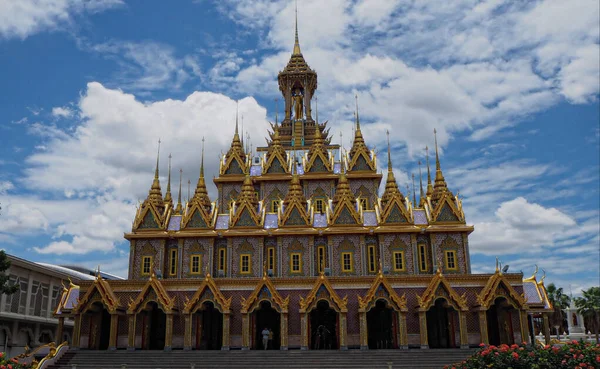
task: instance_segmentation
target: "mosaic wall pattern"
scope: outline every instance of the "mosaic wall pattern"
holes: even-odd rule
[[[238,183],[224,183],[220,185],[220,190],[218,195],[219,209],[219,213],[227,213],[228,211],[229,202],[233,199],[236,200],[241,192],[242,181]]]
[[[225,249],[227,253],[228,254],[230,253],[227,249],[227,239],[223,238],[218,238],[214,240],[213,257],[213,275],[218,276],[218,253],[220,249]],[[230,267],[228,262],[226,260],[226,266],[227,268],[226,273],[230,273]],[[228,255],[227,258],[230,258],[230,255]]]
[[[377,179],[349,179],[349,184],[351,192],[354,194],[354,197],[364,197],[368,198],[368,209],[373,209],[375,204],[377,200],[378,187],[378,183],[379,183]]]
[[[314,242],[313,259],[315,264],[314,267],[314,276],[319,275],[318,270],[318,261],[319,263],[318,254],[318,247],[322,246],[325,248],[324,257],[324,263],[323,268],[331,268],[331,262],[329,259],[329,254],[330,252],[328,244],[327,237],[315,237]]]
[[[362,274],[361,266],[362,264],[362,259],[360,241],[360,236],[356,235],[338,235],[334,236],[330,236],[330,240],[332,247],[332,260],[331,265],[332,271],[332,275],[336,276],[343,275],[358,275]],[[353,272],[342,272],[341,259],[342,252],[352,252],[353,258]]]
[[[133,265],[129,267],[133,269],[130,272],[131,279],[144,279],[148,276],[142,276],[141,273],[142,256],[152,256],[153,263],[152,270],[162,270],[161,263],[161,257],[162,241],[154,239],[136,239],[136,245],[135,254],[133,258]]]
[[[207,238],[185,238],[183,245],[183,256],[181,264],[181,275],[187,278],[202,278],[210,264],[210,249],[213,239]],[[201,273],[198,275],[190,273],[191,269],[191,254],[201,254]]]
[[[303,180],[302,182],[303,184],[305,197],[308,199],[312,198],[313,194],[317,193],[318,195],[323,194],[329,198],[333,198],[334,193],[335,189],[335,184],[333,180]]]
[[[276,237],[265,237],[264,240],[263,255],[263,259],[266,263],[267,257],[267,252],[268,248],[273,247],[275,250],[274,260],[275,266],[273,272],[275,276],[278,276],[278,272],[280,268],[278,260],[279,258],[280,250],[279,250]],[[261,266],[261,271],[262,269],[262,264]],[[268,269],[268,264],[267,267]]]
[[[419,234],[418,236],[417,234],[417,245],[424,244],[426,245],[427,255],[427,272],[422,272],[424,273],[419,272],[419,274],[432,274],[433,272],[432,254],[431,249],[431,244],[430,239],[428,236]]]
[[[267,208],[267,212],[271,212],[271,203],[273,200],[284,199],[288,192],[289,182],[287,181],[264,181],[261,186],[261,190],[259,194],[259,199],[265,200],[264,204]]]
[[[374,275],[378,272],[380,265],[380,248],[378,242],[378,237],[369,235],[370,236],[365,236],[365,240],[364,253],[365,257],[363,269],[365,271],[364,275],[370,274]],[[371,245],[375,246],[375,254],[374,258],[375,262],[375,272],[369,272],[368,247]]]
[[[460,233],[452,233],[444,234],[440,233],[435,235],[435,240],[434,247],[436,258],[436,264],[440,259],[442,262],[442,266],[444,266],[445,255],[444,254],[445,250],[455,250],[456,252],[458,267],[458,271],[446,270],[442,270],[448,274],[466,274],[466,264],[464,252],[462,234]]]
[[[410,234],[386,234],[379,237],[383,251],[383,268],[389,270],[390,274],[414,274],[414,258],[413,253],[414,247],[413,247]],[[392,263],[392,256],[394,251],[404,251],[405,271],[399,272],[394,271]]]
[[[309,236],[289,236],[282,238],[282,261],[281,270],[283,276],[306,276],[310,275],[310,265]],[[290,273],[290,253],[302,252],[302,273]]]
[[[259,238],[257,237],[237,237],[231,239],[232,245],[232,254],[231,275],[235,277],[247,277],[260,276],[262,268],[261,261]],[[251,274],[242,274],[240,270],[240,254],[251,254]]]

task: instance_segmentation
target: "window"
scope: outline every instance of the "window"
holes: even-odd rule
[[[344,252],[341,254],[342,260],[342,272],[352,272],[353,270],[352,253],[350,252]]]
[[[404,257],[404,251],[394,251],[393,254],[393,267],[394,271],[403,271],[405,270]]]
[[[427,258],[426,245],[422,244],[421,243],[418,247],[419,251],[419,268],[420,272],[427,272],[428,269],[427,264]]]
[[[271,205],[271,212],[273,213],[277,213],[279,208],[279,200],[272,200]]]
[[[376,251],[375,253],[376,250],[374,245],[369,245],[367,249],[367,251],[368,269],[369,273],[375,273],[376,271],[376,264],[375,260],[376,256],[375,257]]]
[[[322,199],[316,199],[315,202],[315,209],[317,213],[323,213],[324,211],[324,200]]]
[[[362,210],[367,210],[368,206],[368,200],[365,198],[359,198],[359,203]]]
[[[251,255],[249,254],[242,254],[240,258],[240,273],[243,274],[250,274],[251,272]]]
[[[218,270],[223,270],[225,273],[226,271],[226,249],[224,248],[220,248],[218,251]]]
[[[193,254],[195,255],[191,255],[190,262],[190,274],[196,275],[201,274],[201,255],[199,254]]]
[[[274,274],[275,272],[275,248],[273,247],[268,247],[267,250],[267,269],[273,271]]]
[[[319,246],[317,249],[317,269],[318,273],[320,273],[324,272],[324,268],[326,267],[325,256],[325,250],[326,250],[324,246]]]
[[[170,252],[170,262],[169,275],[174,276],[177,274],[177,249],[171,249]]]
[[[456,255],[455,251],[451,250],[453,251],[447,251],[445,252],[446,260],[446,269],[451,270],[457,270]]]
[[[152,264],[152,256],[143,256],[142,259],[142,264],[141,275],[149,275],[151,274]]]
[[[301,273],[302,269],[301,264],[301,253],[292,253],[290,256],[290,269],[291,273]]]

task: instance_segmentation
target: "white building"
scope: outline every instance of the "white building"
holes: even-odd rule
[[[10,268],[4,273],[10,277],[9,283],[19,284],[20,289],[12,295],[0,295],[0,350],[12,357],[23,352],[26,345],[32,348],[46,343],[66,340],[70,341],[73,324],[73,321],[65,321],[62,337],[56,338],[58,319],[54,318],[53,314],[64,286],[69,286],[69,279],[76,283],[82,280],[94,280],[93,276],[85,273],[58,266],[32,262],[7,254],[8,258],[11,262]]]

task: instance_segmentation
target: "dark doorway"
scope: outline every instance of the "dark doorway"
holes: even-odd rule
[[[207,301],[203,303],[201,310],[197,311],[194,317],[195,321],[195,328],[193,331],[196,336],[196,349],[209,350],[220,350],[222,345],[222,335],[223,317],[222,313],[217,310],[212,302]]]
[[[509,344],[509,345],[514,343],[514,336],[512,322],[512,316],[515,312],[513,307],[509,304],[507,300],[503,298],[497,298],[487,311],[488,335],[489,343],[492,345]]]
[[[101,303],[94,303],[88,312],[90,320],[90,335],[88,347],[89,349],[102,350],[107,350],[109,345],[110,333],[110,324],[111,318],[110,314]]]
[[[322,300],[317,303],[317,307],[310,312],[310,330],[311,334],[310,339],[310,345],[311,349],[319,350],[322,349],[338,349],[338,313],[330,307],[327,301]]]
[[[166,314],[161,310],[156,302],[149,302],[143,312],[141,312],[142,316],[143,331],[142,336],[142,348],[152,350],[161,350],[165,348],[166,325]]]
[[[280,346],[280,313],[274,309],[269,301],[262,301],[257,309],[253,312],[252,316],[254,331],[254,342],[253,349],[264,349],[262,331],[266,328],[271,332],[269,336],[271,339],[268,340],[267,349],[272,349],[279,350]]]
[[[445,299],[437,299],[432,307],[426,313],[427,322],[428,342],[430,348],[449,348],[456,347],[454,337],[454,314],[455,310],[449,305]]]
[[[396,321],[394,311],[387,304],[385,300],[378,300],[375,305],[367,314],[368,349],[389,349],[394,348],[397,346],[394,338],[396,337]]]

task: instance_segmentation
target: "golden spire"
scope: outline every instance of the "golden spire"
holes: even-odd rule
[[[358,97],[359,96],[355,95],[356,105],[355,118],[356,120],[355,135],[352,147],[349,153],[349,169],[356,170],[376,170],[375,165],[372,159],[369,151],[365,143],[360,126],[359,112],[358,105]],[[360,156],[362,156],[363,160],[362,164],[358,163]]]
[[[420,199],[419,206],[422,207],[425,201],[424,194],[423,184],[422,177],[421,161],[419,159],[418,163],[419,167],[419,173],[420,191]]]
[[[171,192],[171,164],[172,156],[173,155],[169,154],[168,159],[169,159],[168,172],[168,180],[166,192],[165,197],[165,203],[170,204],[172,208],[173,202]]]
[[[243,202],[247,202],[251,204],[255,211],[258,204],[258,199],[253,183],[252,185],[252,180],[249,174],[246,174],[245,179],[242,186],[241,193],[238,199],[238,204],[242,204]]]
[[[315,105],[316,121],[317,126],[318,124],[318,98],[319,97],[315,96]]]
[[[389,135],[389,131],[386,131],[388,144],[388,172],[385,189],[383,194],[381,198],[382,204],[385,207],[393,198],[398,196],[400,201],[402,201],[403,196],[399,189],[394,176],[391,158],[391,149]]]
[[[179,187],[178,200],[177,205],[175,210],[175,214],[180,215],[182,214],[182,204],[181,200],[182,184],[182,175],[183,171],[184,170],[180,169],[180,180]]]
[[[436,174],[434,186],[433,197],[432,195],[433,200],[438,200],[441,196],[443,192],[447,191],[447,185],[443,176],[439,159],[437,140],[437,132],[434,128],[434,134],[436,153]]]
[[[188,206],[191,206],[193,202],[196,202],[206,210],[210,210],[211,204],[206,187],[204,175],[204,147],[205,139],[203,136],[202,143],[202,150],[201,161],[200,174],[195,191],[194,195]]]
[[[234,153],[237,153],[242,161],[242,165],[245,158],[245,154],[242,145],[243,145],[238,132],[238,125],[239,127],[238,120],[239,115],[238,113],[237,102],[236,104],[236,116],[234,136],[232,141],[231,146],[227,154],[227,158]]]
[[[429,161],[428,146],[426,146],[426,156],[427,176],[427,187],[426,196],[431,196],[433,192],[433,188],[431,178]]]
[[[413,202],[413,206],[416,207],[416,197],[415,180],[415,176],[413,172],[412,175],[412,186]]]
[[[274,99],[275,101],[275,124],[277,127],[278,123],[278,100],[280,99],[276,98]]]
[[[164,204],[160,185],[159,176],[159,167],[160,147],[161,142],[159,138],[158,143],[158,148],[156,166],[154,179],[148,196],[148,200],[152,202],[157,206],[163,206]]]
[[[342,161],[340,178],[334,195],[333,200],[334,207],[343,200],[348,199],[351,203],[355,203],[356,201],[351,191],[344,168],[344,163]]]
[[[357,94],[355,94],[356,112],[356,131],[360,132],[359,111],[358,106],[358,98]]]
[[[296,0],[295,7],[295,42],[293,50],[293,55],[301,55],[298,33],[298,13],[297,2]]]

